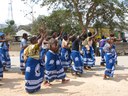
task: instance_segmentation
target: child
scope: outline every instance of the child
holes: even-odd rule
[[[23,75],[25,72],[25,67],[24,56],[23,58],[25,48],[28,46],[27,43],[27,37],[28,37],[26,33],[24,33],[22,37],[22,39],[20,45],[21,50],[20,53],[20,69]]]
[[[48,42],[49,38],[50,38],[52,37],[47,38],[49,37],[45,37],[42,43],[41,49],[40,52],[40,58],[44,63],[44,59],[47,51],[48,51],[49,47],[48,43],[50,42]]]
[[[121,40],[116,38],[114,34],[110,34],[110,37],[112,41],[112,46],[113,44],[112,48],[113,52],[113,56],[115,60],[115,64],[117,64],[118,63],[117,58],[118,56],[117,55],[115,42],[118,41],[123,41]]]
[[[26,68],[25,73],[25,88],[28,93],[33,93],[39,90],[40,90],[41,86],[42,81],[43,83],[44,73],[44,67],[42,61],[41,62],[40,57],[39,50],[40,52],[40,47],[44,38],[46,35],[42,32],[40,33],[41,37],[39,40],[39,42],[37,38],[38,37],[33,37],[30,39],[31,45],[30,45],[25,49],[24,54],[24,58],[26,63],[25,68]]]
[[[3,76],[3,66],[1,61],[1,57],[2,57],[0,54],[0,82],[2,80]]]
[[[106,39],[103,35],[102,38],[99,43],[99,48],[100,46],[99,50],[101,58],[100,66],[101,64],[101,66],[105,66],[105,57],[104,59],[105,51],[104,53],[103,48],[106,42]]]
[[[61,62],[57,53],[58,51],[58,41],[52,38],[51,40],[50,38],[50,48],[48,52],[46,54],[45,61],[46,75],[46,82],[44,83],[46,86],[50,86],[51,84],[49,83],[57,79],[61,79],[63,84],[64,83],[65,83],[69,81],[68,79],[65,79],[66,75],[64,72],[64,70],[61,64]]]
[[[9,71],[7,70],[11,68],[11,62],[9,54],[9,47],[8,40],[6,40],[5,35],[4,33],[3,36],[2,34],[0,39],[4,41],[5,42],[1,42],[0,47],[2,57],[1,61],[2,60],[3,67],[4,71]]]
[[[107,79],[107,77],[113,77],[114,71],[114,67],[115,61],[113,57],[112,44],[112,42],[109,36],[107,39],[107,41],[104,47],[103,48],[103,49],[105,53],[105,57],[106,67],[104,75],[104,79]]]
[[[66,35],[64,35],[63,38],[62,43],[61,56],[61,63],[65,71],[69,68],[71,67],[71,63],[70,52],[71,54],[69,46],[68,36]]]
[[[73,67],[72,65],[73,70],[75,73],[75,75],[81,76],[81,75],[83,72],[83,64],[80,52],[79,53],[80,39],[81,35],[80,37],[73,36],[72,39],[72,45],[71,58],[74,63]]]
[[[84,68],[87,69],[91,69],[91,66],[92,68],[95,64],[95,61],[94,50],[92,46],[93,40],[93,39],[97,34],[97,30],[96,32],[93,36],[91,32],[88,33],[88,37],[84,40],[83,45],[82,51],[84,51],[81,53],[84,53],[83,56]]]
[[[2,54],[0,54],[0,82],[3,78],[3,69],[2,58]],[[5,35],[4,34],[3,32],[0,32],[0,53],[2,53],[3,52],[2,47],[2,43],[6,40],[1,40],[1,36]]]

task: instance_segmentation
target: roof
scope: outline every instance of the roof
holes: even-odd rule
[[[24,32],[25,33],[29,36],[32,35],[30,33],[24,30],[21,30],[17,32],[15,36],[23,36]]]
[[[2,29],[8,27],[8,25],[6,24],[0,24],[0,29]]]

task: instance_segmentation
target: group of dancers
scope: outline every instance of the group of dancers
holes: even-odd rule
[[[78,76],[82,76],[83,72],[84,74],[84,69],[86,70],[90,70],[94,65],[95,67],[95,55],[94,50],[92,46],[93,42],[93,40],[97,34],[96,30],[94,35],[90,32],[86,34],[84,33],[77,35],[76,34],[70,35],[62,32],[58,35],[56,32],[51,35],[53,36],[48,36],[46,32],[41,28],[39,30],[39,35],[30,38],[30,44],[27,43],[28,39],[28,37],[26,33],[24,33],[20,44],[21,49],[20,54],[20,69],[23,75],[24,73],[25,75],[25,88],[28,93],[33,93],[39,90],[41,87],[42,82],[44,81],[44,85],[48,86],[52,85],[51,82],[58,79],[62,80],[62,83],[66,83],[70,80],[66,78],[66,72],[69,71],[73,74],[72,75]],[[104,79],[108,79],[109,77],[113,77],[114,71],[114,67],[117,60],[117,55],[114,43],[116,39],[112,33],[109,37],[105,38],[104,37],[100,40],[99,44],[103,46],[100,46],[99,50],[101,54],[101,66],[105,65],[106,66],[104,74]],[[8,56],[8,51],[6,51],[6,56],[4,57],[4,44],[2,43],[6,43],[6,39],[2,39],[4,35],[5,34],[0,34],[0,52],[3,54],[0,54],[0,76],[2,79],[3,75],[3,69],[10,67],[8,62],[10,59],[9,54]],[[6,64],[2,58],[9,57],[7,60],[6,58]]]

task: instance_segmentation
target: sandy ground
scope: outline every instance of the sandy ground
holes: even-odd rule
[[[104,67],[100,67],[99,65],[100,59],[98,56],[96,59],[96,66],[90,71],[85,71],[85,74],[84,72],[83,77],[78,77],[76,78],[72,76],[68,72],[67,76],[70,78],[70,82],[66,84],[61,84],[61,82],[55,81],[52,84],[54,85],[51,87],[45,87],[42,83],[42,87],[40,91],[36,93],[32,94],[29,94],[25,92],[24,87],[24,76],[20,74],[19,67],[19,53],[17,52],[10,52],[11,56],[12,65],[12,69],[8,72],[5,72],[4,74],[4,78],[1,82],[0,80],[0,96],[115,96],[113,95],[120,96],[128,96],[128,56],[118,57],[118,65],[117,65],[114,78],[110,80],[103,80]]]

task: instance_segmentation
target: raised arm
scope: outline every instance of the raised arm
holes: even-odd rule
[[[42,32],[41,34],[40,32],[41,37],[38,42],[38,44],[40,47],[44,39],[47,35],[47,34]]]
[[[43,42],[44,44],[48,44],[50,43],[46,40],[44,40]]]
[[[0,40],[0,42],[6,42],[6,40]]]
[[[90,37],[90,38],[94,38],[97,34],[98,33],[96,29],[95,30],[95,34]]]
[[[62,37],[62,35],[64,28],[62,28],[58,37],[56,37],[56,41],[57,40]]]

